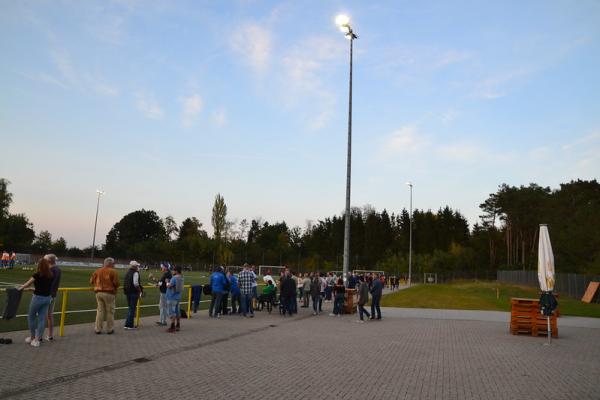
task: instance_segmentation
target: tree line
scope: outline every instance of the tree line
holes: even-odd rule
[[[555,190],[535,184],[517,187],[503,184],[479,205],[482,212],[479,222],[470,228],[466,218],[458,211],[446,206],[435,211],[415,209],[413,213],[413,272],[490,271],[501,269],[536,269],[538,229],[540,223],[548,223],[558,271],[592,274],[600,273],[600,184],[595,180],[578,180],[563,184]],[[260,219],[228,220],[226,200],[218,193],[213,204],[211,223],[214,234],[209,235],[200,220],[190,215],[178,224],[171,215],[161,218],[155,211],[142,209],[127,214],[111,228],[102,247],[96,250],[99,256],[108,255],[123,258],[133,258],[150,263],[165,261],[200,267],[218,264],[239,265],[245,262],[266,265],[288,265],[301,271],[342,269],[344,229],[344,215],[336,215],[314,222],[308,222],[305,227],[290,226],[284,221],[271,222]],[[398,212],[379,211],[368,206],[351,208],[350,259],[351,268],[384,270],[389,274],[406,274],[408,267],[410,216],[406,208]],[[89,255],[91,248],[83,249],[68,246],[63,237],[53,240],[50,232],[42,231],[36,235],[31,224],[23,214],[14,215],[7,212],[12,199],[6,179],[0,180],[0,246],[24,252],[45,253],[50,251],[63,256],[83,257]]]

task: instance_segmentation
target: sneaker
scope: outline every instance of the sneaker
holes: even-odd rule
[[[30,345],[33,347],[39,347],[40,345],[40,341],[36,339],[32,339],[34,340],[31,340]]]
[[[32,342],[32,338],[30,337],[26,337],[25,339],[25,343],[30,344]]]
[[[176,331],[180,331],[180,325],[176,325],[175,329]]]
[[[330,313],[329,316],[336,316],[336,314],[332,313]]]
[[[102,334],[102,332],[100,331],[95,331],[95,334],[98,335]]]
[[[221,314],[217,314],[216,317],[218,320],[221,316]]]
[[[129,327],[125,326],[124,329],[127,330],[137,330],[137,327]]]
[[[109,335],[113,334],[114,332],[114,330],[109,331],[105,332]]]
[[[46,335],[45,340],[49,341],[53,341],[53,336],[47,336]]]

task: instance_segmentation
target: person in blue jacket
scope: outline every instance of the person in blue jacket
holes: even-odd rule
[[[223,271],[223,267],[217,266],[211,276],[210,281],[212,296],[211,302],[209,310],[209,317],[213,317],[220,318],[220,313],[222,306],[221,304],[224,290],[225,290],[226,280],[225,275]]]
[[[229,270],[227,274],[230,282],[231,302],[231,314],[241,313],[241,308],[240,304],[241,298],[241,293],[238,284],[238,280],[237,276],[232,274]]]

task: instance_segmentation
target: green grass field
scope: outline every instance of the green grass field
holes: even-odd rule
[[[61,287],[90,287],[89,281],[94,269],[88,268],[60,267],[62,271],[61,282]],[[96,304],[94,293],[90,292],[69,292],[67,310],[95,310]],[[31,270],[24,270],[20,267],[10,270],[0,270],[0,287],[8,287],[12,284],[24,284],[35,271]],[[8,321],[0,320],[0,332],[19,330],[27,329],[27,317],[18,317]],[[95,312],[88,312],[66,314],[66,324],[75,324],[95,321]],[[186,285],[192,284],[205,284],[208,280],[206,272],[185,272],[184,276]],[[142,300],[142,305],[158,304],[159,298],[159,290],[154,288],[145,290],[145,295]],[[26,314],[33,291],[25,291],[17,314]],[[141,271],[141,278],[144,285],[150,284],[149,273],[152,273],[157,280],[161,276],[161,271]],[[59,292],[56,301],[54,317],[56,327],[60,319],[61,295]],[[118,292],[116,301],[117,307],[125,307],[127,303],[121,287]],[[142,316],[158,315],[158,306],[154,307],[141,308]],[[126,318],[126,310],[116,310],[116,319]],[[4,310],[5,293],[0,291],[0,309]],[[117,269],[122,283],[126,270]],[[186,289],[182,301],[187,301],[187,291]],[[206,303],[201,303],[201,309],[207,309]],[[207,299],[204,295],[202,300]]]
[[[534,288],[516,286],[494,282],[469,282],[457,282],[449,284],[420,285],[384,296],[381,302],[381,306],[392,307],[421,308],[450,309],[481,310],[510,311],[510,299],[514,297],[531,298],[539,298],[538,290]],[[565,297],[558,297],[560,315],[595,317],[600,318],[600,304],[590,304],[584,303],[579,300]],[[499,289],[499,298],[497,298],[497,289]]]

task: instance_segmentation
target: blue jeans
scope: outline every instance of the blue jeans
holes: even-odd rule
[[[336,315],[341,314],[343,313],[344,295],[345,294],[336,294],[335,298],[334,307],[333,313]]]
[[[241,307],[243,315],[246,316],[248,312],[253,315],[254,311],[252,307],[252,303],[253,293],[241,293]]]
[[[314,296],[313,294],[312,299],[313,305],[313,309],[315,313],[320,312],[319,308],[320,300],[320,295]]]
[[[371,318],[375,318],[375,314],[377,310],[377,319],[381,319],[381,315],[380,304],[381,296],[372,296],[371,307]]]
[[[130,327],[130,328],[134,327],[134,320],[136,313],[136,308],[139,295],[136,293],[132,294],[128,294],[126,295],[128,306],[127,316],[126,319],[125,323],[125,327]]]
[[[357,305],[358,311],[359,312],[360,320],[363,320],[363,315],[366,315],[368,319],[369,317],[370,319],[370,315],[368,312],[364,307],[364,305],[359,305],[361,304]]]
[[[216,316],[216,315],[221,313],[221,304],[223,296],[223,292],[216,292],[212,291],[212,297],[210,306],[209,311],[209,316]]]
[[[39,296],[34,294],[31,300],[28,313],[28,322],[31,336],[40,339],[45,329],[46,325],[46,320],[48,308],[52,300],[51,296]],[[36,315],[37,317],[37,325],[36,322]]]
[[[159,320],[159,322],[164,325],[167,323],[168,309],[166,294],[167,293],[160,293],[159,310],[160,315]]]

